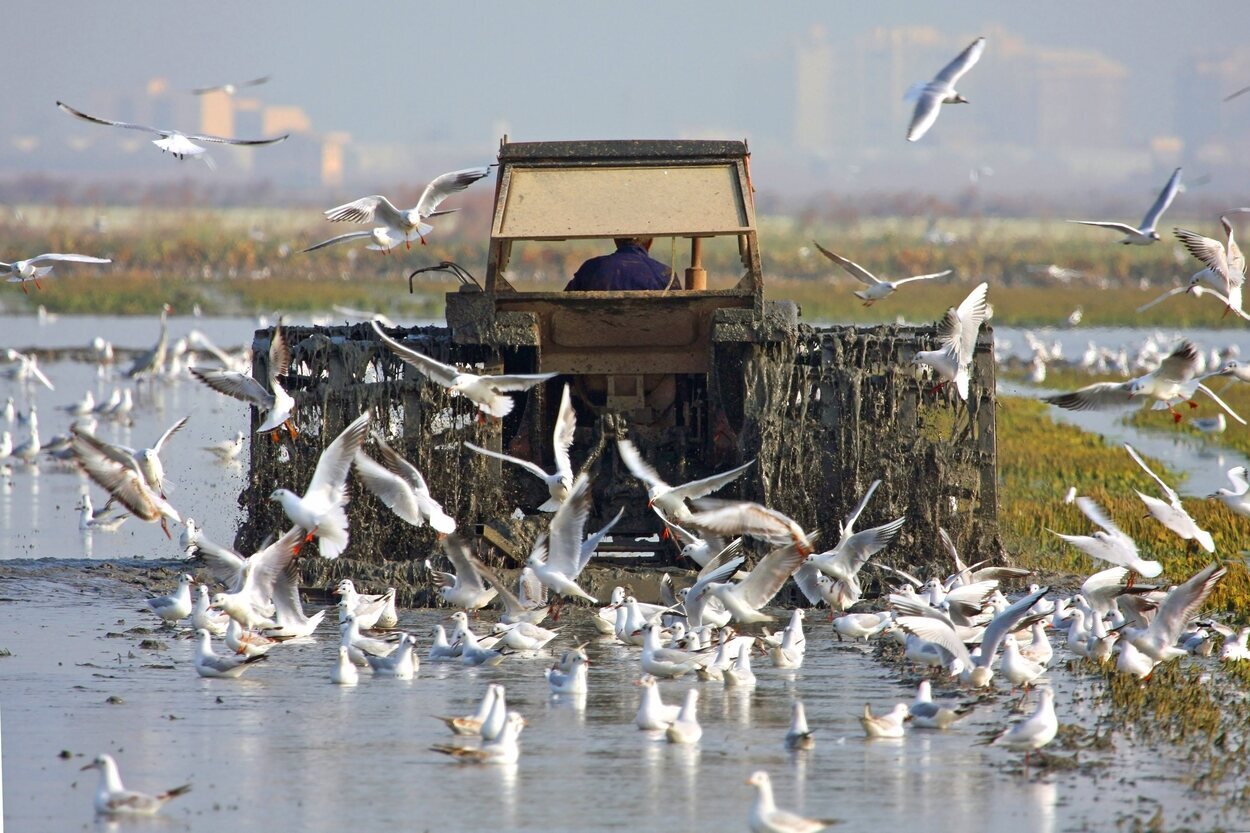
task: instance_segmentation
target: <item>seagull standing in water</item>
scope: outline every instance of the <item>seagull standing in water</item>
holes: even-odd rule
[[[98,124],[149,133],[159,135],[158,139],[151,140],[157,147],[178,159],[195,158],[205,154],[206,150],[193,142],[202,142],[248,146],[268,145],[283,141],[288,138],[289,134],[264,139],[242,139],[222,137],[205,134],[185,134],[178,131],[104,119],[86,114],[58,101],[56,106],[63,111],[82,120]],[[203,160],[212,168],[212,161],[205,155]]]
[[[937,120],[941,105],[947,103],[968,103],[968,99],[955,90],[955,83],[977,63],[985,49],[986,39],[980,36],[952,61],[942,69],[932,81],[915,83],[906,93],[904,99],[916,101],[906,140],[913,143],[923,137]]]
[[[1139,228],[1124,223],[1109,221],[1091,221],[1071,220],[1067,222],[1107,228],[1121,233],[1125,236],[1118,242],[1127,245],[1149,245],[1161,239],[1156,227],[1161,216],[1171,203],[1180,189],[1182,168],[1177,167],[1153,205],[1144,217]]]
[[[97,814],[103,816],[150,816],[155,814],[170,800],[186,793],[192,788],[189,783],[159,794],[153,795],[124,789],[114,758],[106,754],[100,754],[92,763],[82,767],[82,771],[97,769],[100,773],[100,778],[94,799],[94,806]]]
[[[817,833],[839,822],[834,819],[811,819],[776,807],[770,779],[766,771],[761,770],[752,774],[746,783],[756,787],[756,796],[748,817],[748,822],[752,833]]]
[[[269,499],[279,502],[289,519],[307,533],[304,543],[318,537],[321,556],[335,560],[348,545],[348,520],[344,509],[346,502],[346,480],[353,460],[368,433],[372,412],[368,410],[347,426],[323,451],[304,495],[300,496],[286,489],[276,489]]]
[[[849,274],[868,287],[863,290],[856,290],[853,294],[864,302],[863,306],[871,306],[874,302],[885,298],[892,294],[901,286],[910,282],[933,279],[949,275],[954,271],[949,269],[939,273],[926,274],[889,281],[881,280],[858,264],[827,249],[813,241],[813,245],[827,258],[840,266]]]
[[[1054,707],[1054,692],[1050,687],[1040,688],[1040,699],[1036,710],[1025,720],[1015,724],[998,736],[992,743],[1014,750],[1023,750],[1025,754],[1024,764],[1027,770],[1030,752],[1051,743],[1057,733],[1059,725]]]
[[[451,212],[438,210],[438,206],[448,197],[467,188],[490,173],[490,165],[450,172],[438,177],[427,185],[415,207],[405,210],[398,209],[385,196],[377,195],[368,196],[323,212],[325,217],[332,222],[380,223],[390,239],[403,242],[409,250],[413,239],[420,239],[422,245],[426,244],[425,236],[434,229],[423,220]]]
[[[973,289],[958,308],[950,308],[936,329],[941,347],[933,351],[917,351],[911,364],[931,366],[943,380],[935,387],[935,391],[953,381],[961,399],[967,402],[972,362],[980,327],[988,315],[987,283],[983,282]]]
[[[515,405],[513,398],[506,393],[525,391],[540,383],[555,377],[557,373],[530,374],[478,375],[460,371],[405,346],[386,335],[377,322],[373,320],[372,326],[383,343],[401,359],[441,386],[469,398],[481,412],[497,418],[502,418],[511,412]]]

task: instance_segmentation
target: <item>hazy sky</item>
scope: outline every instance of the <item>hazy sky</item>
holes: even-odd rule
[[[722,132],[726,137],[792,135],[793,45],[813,24],[822,24],[835,50],[876,26],[928,25],[952,37],[972,37],[996,25],[1032,43],[1059,48],[1094,48],[1128,67],[1131,105],[1148,109],[1157,90],[1173,91],[1177,65],[1205,47],[1209,54],[1242,49],[1250,31],[1250,1],[1164,2],[862,2],[519,2],[371,3],[311,0],[155,4],[77,0],[6,3],[6,27],[15,45],[1,79],[9,133],[15,124],[35,135],[93,129],[72,123],[52,106],[57,98],[84,107],[99,90],[140,92],[149,78],[164,75],[175,87],[186,88],[273,74],[260,96],[268,103],[301,105],[320,131],[344,130],[363,141],[467,143],[491,150],[504,124],[514,139],[671,136],[681,127]],[[993,40],[975,73],[993,72]],[[1160,133],[1171,128],[1171,104],[1159,108]],[[965,83],[976,106],[974,76]]]

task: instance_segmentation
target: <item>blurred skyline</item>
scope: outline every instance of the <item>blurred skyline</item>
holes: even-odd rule
[[[13,32],[40,33],[38,52],[1,80],[10,117],[0,129],[0,184],[32,176],[89,180],[255,182],[315,191],[378,190],[394,182],[423,182],[451,167],[490,161],[503,134],[514,140],[590,138],[748,138],[757,182],[768,192],[790,196],[878,191],[954,194],[971,186],[1006,195],[1127,193],[1148,201],[1175,165],[1214,195],[1234,197],[1250,189],[1250,164],[1242,152],[1250,132],[1250,94],[1226,103],[1220,99],[1250,83],[1250,57],[1234,37],[1212,42],[1210,31],[1250,32],[1250,2],[1222,0],[1184,7],[1062,2],[1020,6],[983,2],[866,4],[799,2],[770,7],[734,2],[601,4],[496,2],[386,7],[311,2],[225,3],[190,11],[68,0],[9,9]],[[292,140],[268,149],[209,148],[219,170],[162,157],[143,134],[82,123],[56,110],[57,99],[99,117],[249,137],[291,130]],[[912,107],[901,98],[911,83],[927,80],[979,34],[989,38],[983,59],[958,85],[972,104],[946,107],[930,133],[914,146],[903,140]],[[236,95],[193,96],[190,89],[269,75],[272,81]]]

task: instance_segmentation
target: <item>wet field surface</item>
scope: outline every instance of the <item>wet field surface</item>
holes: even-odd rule
[[[1196,797],[1180,781],[1180,749],[1137,746],[1115,735],[1111,744],[1089,743],[1107,708],[1089,676],[1052,670],[1060,721],[1079,742],[1051,745],[1052,764],[1022,772],[1021,755],[983,744],[1013,718],[1013,698],[1001,687],[947,732],[913,729],[901,740],[865,740],[856,718],[867,701],[877,712],[912,696],[915,678],[873,657],[870,647],[837,642],[824,618],[809,618],[807,659],[799,671],[780,671],[756,659],[757,686],[741,690],[691,679],[660,683],[665,702],[680,702],[687,687],[699,686],[703,740],[687,748],[636,728],[638,652],[596,637],[585,609],[568,610],[557,650],[589,639],[590,691],[584,698],[552,696],[542,674],[552,655],[511,656],[495,669],[425,661],[432,625],[448,622],[447,611],[402,611],[400,626],[419,634],[422,663],[415,680],[374,679],[365,671],[357,688],[336,687],[328,680],[338,628],[324,624],[313,641],[281,646],[238,681],[200,679],[192,667],[193,642],[161,627],[142,608],[142,575],[89,565],[16,562],[0,571],[0,633],[11,656],[1,659],[6,817],[14,831],[60,831],[89,828],[96,773],[78,770],[100,751],[115,755],[128,787],[158,792],[189,781],[194,790],[166,807],[161,820],[122,827],[207,831],[230,829],[319,830],[361,829],[546,831],[743,829],[753,792],[743,782],[756,768],[770,771],[780,805],[848,822],[838,829],[1076,831],[1147,822],[1161,811],[1169,829],[1234,829],[1240,819],[1216,797]],[[527,717],[520,762],[510,766],[463,766],[428,749],[452,736],[433,715],[469,714],[490,682],[505,684],[510,707]],[[791,753],[782,746],[794,697],[802,698],[817,739],[815,750]],[[157,566],[167,588],[179,564]],[[978,699],[964,691],[950,703]],[[939,685],[938,698],[957,693]]]

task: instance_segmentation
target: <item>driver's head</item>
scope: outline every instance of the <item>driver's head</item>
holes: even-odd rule
[[[614,238],[614,243],[618,249],[631,245],[641,246],[644,250],[650,251],[654,238],[652,237],[622,237],[620,238]]]

